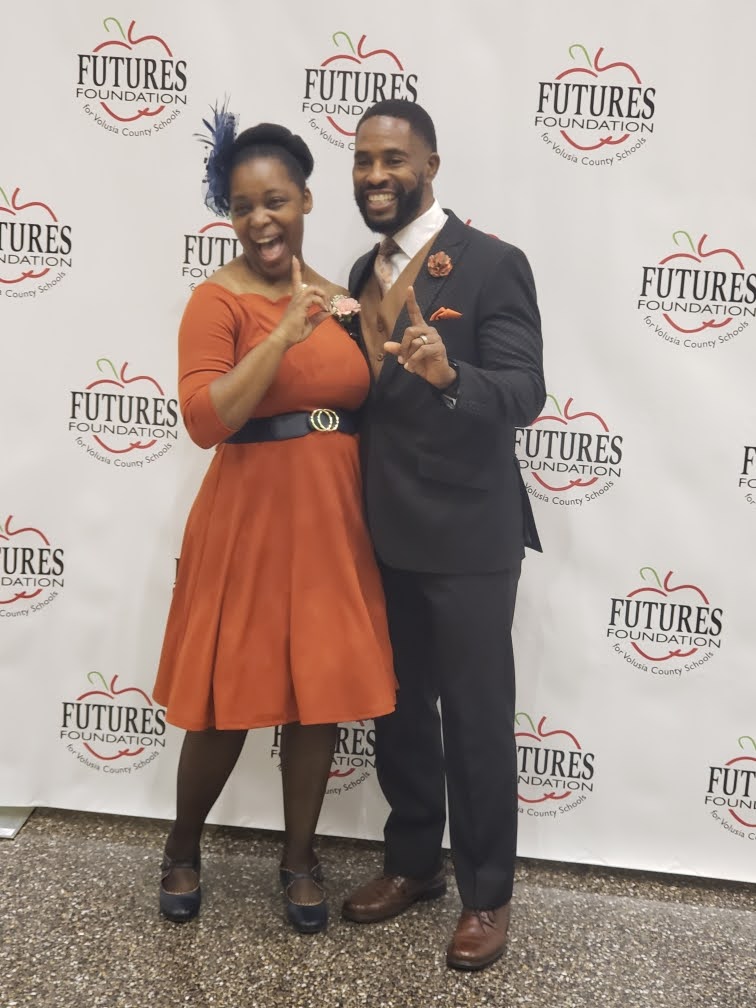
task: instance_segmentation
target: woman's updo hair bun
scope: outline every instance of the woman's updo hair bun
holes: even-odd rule
[[[293,182],[303,190],[315,164],[311,152],[302,138],[280,124],[262,123],[242,131],[235,140],[231,152],[229,171],[229,183],[231,174],[238,165],[258,157],[275,157],[284,164]]]

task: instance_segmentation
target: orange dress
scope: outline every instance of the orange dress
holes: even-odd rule
[[[246,729],[298,721],[307,725],[368,719],[391,712],[395,705],[395,682],[381,584],[364,519],[356,435],[314,432],[299,438],[251,444],[222,444],[232,431],[220,421],[209,396],[209,383],[227,371],[277,326],[290,299],[273,302],[258,294],[236,294],[208,281],[195,290],[184,313],[179,334],[179,398],[184,421],[193,440],[205,447],[218,446],[187,520],[154,693],[171,723],[186,729]],[[358,409],[367,394],[370,373],[358,347],[336,320],[326,319],[305,340],[286,351],[273,382],[253,415],[259,417],[323,407]]]

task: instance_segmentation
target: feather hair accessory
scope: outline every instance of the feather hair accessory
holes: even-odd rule
[[[209,150],[205,158],[205,176],[203,180],[203,194],[205,205],[218,216],[228,216],[230,207],[229,203],[228,180],[231,154],[238,124],[238,116],[228,111],[228,98],[221,107],[216,104],[212,109],[212,118],[202,120],[207,132],[194,134]]]

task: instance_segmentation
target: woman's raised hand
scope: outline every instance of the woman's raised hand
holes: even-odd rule
[[[330,315],[325,292],[320,287],[303,283],[301,266],[297,257],[292,257],[292,297],[278,328],[287,345],[292,346],[307,339],[315,327]]]

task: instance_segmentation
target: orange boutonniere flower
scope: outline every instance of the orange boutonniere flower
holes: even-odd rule
[[[428,270],[431,276],[436,277],[443,277],[448,275],[452,269],[452,262],[449,256],[444,251],[440,251],[428,257],[427,266]]]

